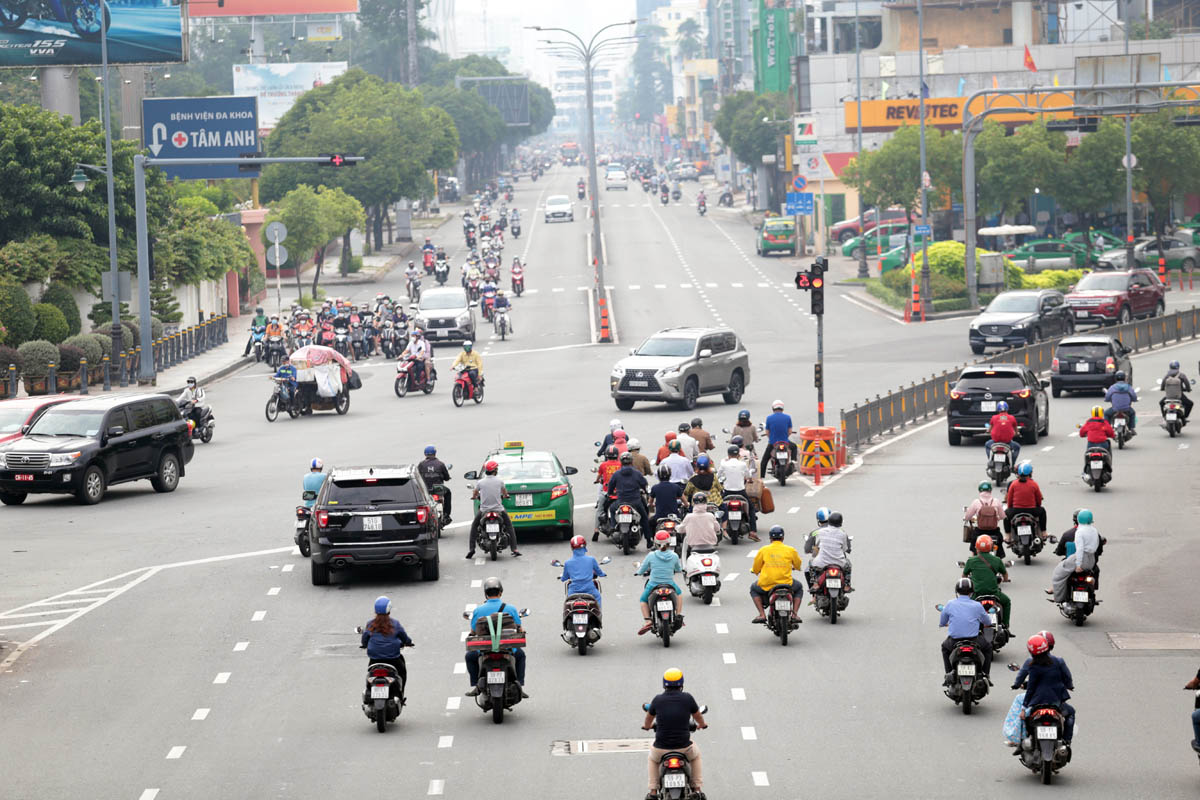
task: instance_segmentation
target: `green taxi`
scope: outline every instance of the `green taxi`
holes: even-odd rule
[[[874,227],[865,234],[851,237],[842,245],[841,252],[844,257],[859,258],[859,250],[863,248],[865,243],[867,257],[872,257],[881,252],[885,252],[903,244],[909,232],[909,226],[905,223],[886,223],[881,226]]]
[[[495,461],[498,465],[498,475],[504,482],[509,496],[504,502],[505,509],[515,529],[556,528],[565,541],[573,535],[574,496],[568,476],[577,474],[577,468],[562,465],[553,452],[525,450],[524,441],[505,441],[501,448],[490,452],[483,461]],[[482,467],[479,472],[467,472],[464,477],[473,481],[482,477]],[[478,500],[473,503],[473,511],[478,514]]]
[[[1048,269],[1065,269],[1084,268],[1087,264],[1087,252],[1082,243],[1072,243],[1056,239],[1030,240],[1020,246],[1008,251],[1003,254],[1019,267],[1026,268],[1032,259],[1032,271],[1037,272]]]
[[[772,252],[783,252],[795,256],[797,252],[797,235],[794,220],[787,218],[769,217],[764,220],[757,232],[756,245],[756,253],[761,256],[765,256]]]
[[[1200,245],[1200,213],[1196,213],[1190,220],[1179,224],[1176,236],[1183,237],[1190,235],[1194,244]]]
[[[1064,241],[1086,248],[1088,239],[1092,242],[1092,250],[1094,254],[1117,248],[1124,247],[1125,243],[1117,236],[1106,230],[1093,230],[1089,232],[1077,231],[1064,235]],[[1097,236],[1102,240],[1102,244],[1097,247],[1096,240]]]
[[[889,271],[900,268],[905,266],[906,246],[902,244],[885,252],[879,257],[879,270],[881,275]],[[922,234],[914,236],[913,253],[919,253],[925,238]],[[931,238],[930,244],[933,243]]]

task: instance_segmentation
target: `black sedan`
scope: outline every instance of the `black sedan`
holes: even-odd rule
[[[1015,290],[1001,293],[970,323],[969,342],[973,354],[982,354],[987,347],[1011,348],[1034,342],[1046,337],[1068,335],[1074,331],[1074,322],[1066,307],[1063,294],[1053,290]]]
[[[1133,368],[1130,356],[1131,350],[1111,336],[1095,335],[1081,335],[1064,338],[1056,348],[1051,369],[1051,389],[1054,397],[1059,397],[1063,391],[1099,390],[1104,391],[1115,382],[1115,372],[1124,371],[1127,380],[1132,382]]]
[[[996,413],[999,401],[1007,402],[1009,413],[1017,419],[1022,444],[1036,444],[1039,435],[1048,435],[1049,429],[1048,397],[1045,391],[1050,381],[1041,380],[1027,366],[1010,364],[990,364],[965,368],[951,390],[947,411],[949,445],[960,445],[962,437],[984,436],[988,434],[991,417]]]

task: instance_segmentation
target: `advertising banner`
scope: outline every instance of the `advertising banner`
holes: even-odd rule
[[[289,16],[305,14],[334,13],[358,13],[358,0],[225,0],[222,7],[218,7],[217,0],[196,0],[189,4],[189,17],[250,16],[285,15]]]
[[[971,107],[972,113],[978,113],[985,108],[1000,108],[1013,107],[1014,111],[993,113],[989,118],[1002,123],[1026,123],[1038,118],[1057,119],[1072,118],[1072,112],[1054,110],[1073,106],[1075,100],[1066,92],[1039,99],[1031,95],[1020,98],[1013,96],[991,97],[990,106],[985,98],[975,98]],[[905,125],[920,124],[919,100],[910,98],[890,100],[862,100],[862,130],[866,132],[880,132],[893,131]],[[925,117],[926,125],[947,129],[962,129],[967,98],[961,97],[925,98]],[[845,102],[844,107],[844,129],[848,134],[857,131],[857,102]],[[1015,109],[1022,102],[1033,105],[1039,102],[1043,111],[1037,115],[1019,112]]]
[[[195,158],[199,161],[209,158],[232,158],[259,151],[256,97],[217,96],[193,98],[143,98],[142,111],[143,146],[154,156],[166,158]],[[259,167],[243,169],[237,165],[216,165],[199,163],[194,166],[178,166],[162,167],[168,178],[193,179],[243,178],[258,177]]]
[[[186,54],[185,39],[186,28],[181,6],[172,4],[171,0],[111,0],[107,3],[96,0],[0,0],[0,67],[96,66],[101,64],[101,7],[107,9],[108,59],[110,64],[157,64],[183,62]]]
[[[783,0],[759,0],[759,20],[754,41],[755,75],[755,89],[756,93],[771,92],[786,92],[790,87],[791,37],[789,30],[788,11]]]
[[[307,22],[307,37],[308,41],[337,41],[342,39],[341,27],[340,20],[336,18],[328,21],[314,22]]]
[[[311,62],[233,65],[233,86],[235,95],[252,96],[258,99],[259,128],[261,133],[270,132],[299,96],[311,89],[329,82],[347,70],[348,62]]]

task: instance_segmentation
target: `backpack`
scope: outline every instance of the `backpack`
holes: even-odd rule
[[[999,528],[1000,514],[994,502],[981,505],[976,517],[976,523],[978,529],[985,530],[993,530]]]
[[[1183,395],[1182,388],[1182,380],[1179,375],[1169,375],[1162,380],[1162,389],[1167,399],[1181,399]]]

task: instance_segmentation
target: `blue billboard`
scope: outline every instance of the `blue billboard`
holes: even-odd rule
[[[91,66],[101,65],[101,12],[106,16],[108,59],[110,64],[149,64],[174,63],[186,60],[184,6],[168,0],[20,0],[0,0],[0,67]]]
[[[147,98],[143,100],[142,117],[143,145],[153,157],[172,158],[194,158],[199,162],[195,165],[161,167],[168,178],[192,179],[246,178],[259,176],[259,167],[204,164],[203,160],[214,158],[235,158],[259,151],[257,102],[255,97],[218,96],[193,98]]]

